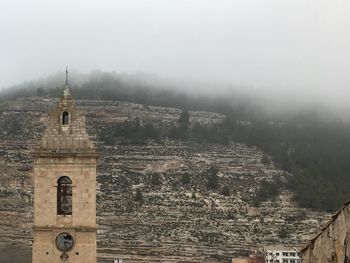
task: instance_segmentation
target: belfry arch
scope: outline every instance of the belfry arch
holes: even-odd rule
[[[61,118],[62,120],[62,125],[69,125],[70,123],[70,115],[68,111],[64,111],[62,114]]]
[[[67,176],[61,176],[57,181],[57,214],[60,215],[71,215],[72,213],[72,180]]]

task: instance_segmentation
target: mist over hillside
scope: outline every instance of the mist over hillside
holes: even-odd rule
[[[280,168],[288,173],[289,188],[295,192],[295,199],[302,206],[318,210],[333,211],[349,198],[348,191],[350,184],[349,176],[350,172],[350,165],[347,159],[350,154],[350,123],[337,113],[325,107],[302,104],[282,107],[281,103],[258,96],[250,97],[242,91],[231,92],[225,96],[221,92],[216,92],[210,89],[200,92],[193,88],[189,91],[186,87],[151,75],[143,74],[130,75],[122,73],[109,73],[97,71],[88,74],[80,74],[74,71],[70,76],[72,93],[75,98],[81,100],[96,100],[125,101],[154,106],[172,107],[181,109],[185,112],[192,110],[203,110],[220,113],[226,116],[223,122],[207,127],[202,127],[199,123],[192,127],[181,125],[167,128],[144,126],[137,123],[129,122],[102,131],[101,138],[108,144],[115,144],[114,137],[122,136],[126,138],[126,143],[143,143],[147,140],[156,138],[160,141],[170,138],[177,140],[192,140],[226,144],[231,141],[241,142],[251,146],[256,146],[272,157],[273,162]],[[1,91],[1,101],[12,100],[22,97],[38,96],[43,97],[60,97],[63,89],[62,82],[64,71],[46,78],[21,84]],[[17,120],[10,119],[8,123],[9,127],[21,125]],[[7,110],[2,106],[2,111]]]
[[[225,113],[238,109],[250,112],[244,117],[250,120],[253,116],[277,119],[289,118],[300,115],[312,115],[326,122],[337,118],[343,121],[349,121],[350,114],[346,114],[345,106],[337,105],[330,105],[317,100],[310,100],[279,94],[268,90],[262,91],[251,86],[183,80],[164,78],[143,72],[132,73],[104,72],[96,70],[86,74],[74,70],[69,73],[69,81],[74,97],[78,99],[99,100],[120,100],[158,106],[168,106],[190,109],[215,111]],[[58,97],[62,94],[65,71],[59,71],[54,74],[44,78],[24,82],[4,89],[0,91],[0,101],[11,100],[19,97],[38,96]]]

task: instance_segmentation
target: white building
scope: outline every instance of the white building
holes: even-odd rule
[[[301,255],[300,255],[299,251],[295,248],[275,247],[269,247],[264,249],[265,251],[265,256],[266,254],[265,261],[267,263],[301,263],[302,261]]]

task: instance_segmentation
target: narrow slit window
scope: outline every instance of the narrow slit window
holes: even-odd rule
[[[65,110],[62,114],[62,124],[64,125],[68,125],[69,123],[69,113],[66,111]]]
[[[60,215],[71,215],[72,213],[72,182],[70,178],[66,176],[63,176],[58,179],[57,184],[57,214]]]

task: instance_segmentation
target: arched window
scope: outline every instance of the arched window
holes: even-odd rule
[[[62,114],[62,125],[68,125],[69,123],[69,113],[66,111],[65,110]]]
[[[70,178],[66,176],[63,176],[58,179],[57,184],[57,214],[60,215],[71,215],[72,213],[72,182]]]

